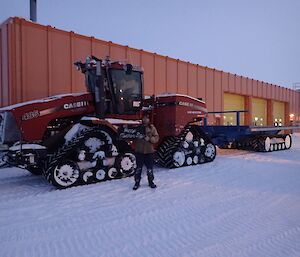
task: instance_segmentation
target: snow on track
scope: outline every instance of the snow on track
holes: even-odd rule
[[[45,257],[76,256],[131,256],[188,256],[232,256],[236,257],[251,256],[300,256],[300,134],[293,135],[294,145],[291,150],[268,153],[258,153],[230,150],[221,150],[215,161],[207,164],[170,170],[156,168],[155,173],[158,188],[153,190],[148,187],[144,173],[141,189],[132,192],[133,178],[129,178],[62,190],[57,190],[45,182],[43,178],[19,169],[0,169],[0,257],[30,257],[41,256]]]

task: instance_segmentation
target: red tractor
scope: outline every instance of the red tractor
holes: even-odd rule
[[[92,56],[87,58],[85,63],[77,62],[76,67],[84,73],[88,93],[79,93],[59,95],[6,107],[0,109],[0,147],[5,150],[4,160],[6,164],[23,168],[34,174],[43,174],[50,183],[59,188],[63,188],[129,176],[135,172],[134,138],[143,137],[143,132],[140,125],[143,111],[151,112],[151,118],[160,135],[160,141],[156,146],[158,163],[169,168],[198,164],[213,161],[216,155],[216,147],[198,124],[207,112],[205,103],[198,99],[184,95],[169,94],[144,98],[143,91],[143,71],[139,68],[126,63],[103,61]]]

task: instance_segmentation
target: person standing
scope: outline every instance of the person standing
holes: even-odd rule
[[[153,167],[154,157],[154,146],[159,140],[159,136],[157,131],[154,125],[150,123],[150,117],[148,113],[145,113],[142,119],[142,125],[145,132],[145,137],[141,139],[136,139],[136,154],[137,168],[134,176],[135,182],[133,190],[137,190],[139,188],[143,166],[145,165],[147,169],[148,184],[152,188],[156,188],[154,181]]]

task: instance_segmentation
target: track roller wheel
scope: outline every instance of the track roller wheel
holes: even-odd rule
[[[118,170],[114,167],[112,167],[108,170],[107,175],[109,179],[115,179],[118,175]]]
[[[93,173],[90,171],[85,171],[82,175],[82,179],[84,183],[89,184],[93,182],[94,181],[93,177]]]
[[[189,166],[193,164],[193,158],[190,156],[189,155],[186,159],[186,164]]]
[[[106,179],[106,174],[107,176],[106,172],[107,173],[105,169],[103,168],[98,169],[95,173],[95,179],[100,182],[103,181],[107,180]]]
[[[130,153],[125,153],[120,156],[117,161],[117,166],[122,174],[125,176],[131,176],[135,172],[136,164],[136,158],[134,154]]]
[[[50,182],[55,186],[61,189],[70,187],[78,184],[80,175],[79,177],[80,172],[77,163],[71,160],[62,160],[59,164],[54,167],[53,168],[53,173],[52,171],[49,177]]]
[[[175,167],[182,167],[184,165],[186,157],[185,159],[185,153],[183,151],[179,150],[177,151],[173,154],[173,163]]]
[[[193,164],[195,165],[199,163],[199,158],[196,154],[193,158]]]
[[[185,140],[182,144],[182,147],[186,149],[190,148],[189,147],[189,143],[186,141]]]
[[[194,136],[192,132],[191,131],[187,132],[187,133],[185,137],[185,141],[189,143],[193,141]]]

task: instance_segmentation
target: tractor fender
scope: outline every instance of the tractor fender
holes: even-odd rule
[[[80,120],[80,124],[81,124],[88,127],[96,127],[101,126],[109,128],[112,132],[117,133],[117,130],[118,128],[109,122],[103,119],[99,119],[95,117],[84,117]]]

